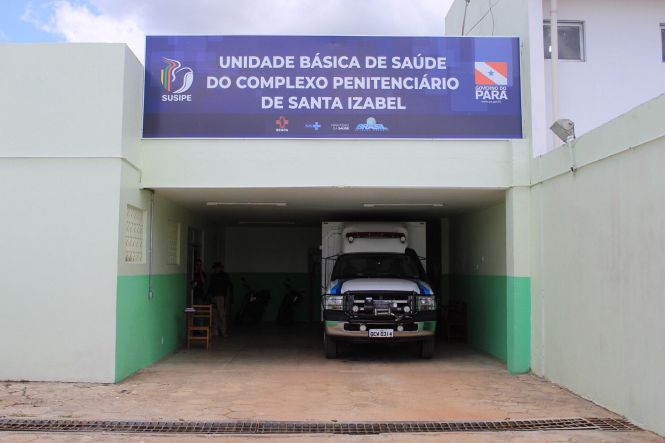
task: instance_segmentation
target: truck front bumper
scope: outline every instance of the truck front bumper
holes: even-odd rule
[[[393,342],[420,341],[429,337],[433,337],[436,329],[436,321],[416,322],[417,330],[407,331],[397,331],[396,327],[390,326],[393,331],[393,337],[369,338],[369,330],[375,325],[367,324],[367,331],[351,330],[345,329],[345,325],[349,325],[349,322],[335,321],[325,321],[325,333],[329,336],[346,341],[369,342]],[[381,325],[374,326],[379,329],[383,329],[387,326]]]

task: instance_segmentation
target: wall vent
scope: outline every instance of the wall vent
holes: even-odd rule
[[[145,263],[145,211],[131,205],[127,205],[125,221],[124,243],[125,257],[125,262],[130,263]]]

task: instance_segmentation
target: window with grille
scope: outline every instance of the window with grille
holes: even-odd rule
[[[125,262],[132,263],[144,263],[145,259],[145,211],[131,205],[127,205],[125,221],[124,246],[125,248]]]

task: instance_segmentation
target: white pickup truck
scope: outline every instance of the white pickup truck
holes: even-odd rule
[[[324,323],[324,345],[326,357],[336,358],[338,341],[384,342],[389,341],[418,341],[422,358],[433,358],[437,313],[436,298],[427,280],[421,257],[425,257],[426,227],[425,222],[383,222],[379,223],[361,222],[324,222],[322,226],[322,274],[324,293],[322,297],[322,319]]]

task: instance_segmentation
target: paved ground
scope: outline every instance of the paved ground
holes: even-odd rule
[[[319,331],[295,329],[285,331],[272,329],[256,333],[236,333],[232,338],[220,340],[211,352],[200,349],[183,350],[115,385],[72,383],[3,382],[0,389],[0,418],[69,418],[121,420],[327,420],[350,421],[491,420],[569,417],[617,417],[610,412],[532,375],[509,375],[503,363],[459,345],[440,344],[434,360],[418,360],[415,348],[408,345],[371,347],[359,345],[344,347],[341,358],[334,360],[323,359]],[[444,441],[664,441],[647,432],[613,433],[579,431],[575,432],[430,435],[331,436],[253,437],[242,441],[348,441],[359,442]],[[0,434],[0,441],[151,441],[158,437],[144,435],[90,434]],[[165,441],[199,441],[198,437],[158,436]],[[240,441],[241,437],[223,437],[214,441]]]

